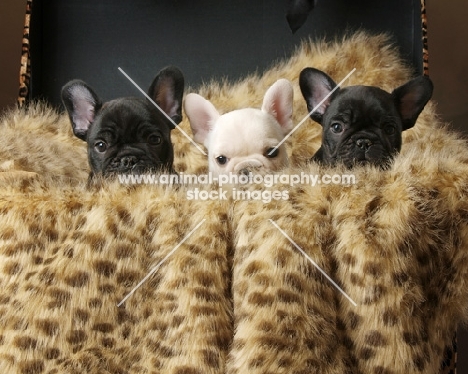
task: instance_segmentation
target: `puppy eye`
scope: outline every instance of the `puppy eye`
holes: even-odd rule
[[[102,153],[104,153],[107,149],[108,148],[106,143],[103,141],[97,141],[94,146],[97,152]]]
[[[332,132],[336,133],[337,134],[342,132],[343,130],[343,125],[341,123],[335,122],[336,123],[332,123],[331,128]]]
[[[227,160],[227,157],[222,155],[217,157],[216,156],[216,160],[219,165],[223,165],[226,164]]]
[[[391,135],[395,134],[395,129],[394,127],[389,125],[384,128],[384,130],[387,135]]]
[[[265,157],[270,158],[274,158],[278,156],[279,152],[279,148],[277,148],[271,147],[266,150]]]
[[[153,144],[151,145],[156,145],[160,144],[162,140],[160,136],[158,135],[153,134],[148,137],[148,143]]]

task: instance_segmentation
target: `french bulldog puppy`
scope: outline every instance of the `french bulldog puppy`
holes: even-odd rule
[[[264,96],[261,109],[251,108],[238,109],[221,115],[210,101],[197,94],[192,93],[187,95],[184,102],[184,108],[196,141],[204,144],[208,151],[209,165],[209,171],[215,176],[232,173],[241,174],[264,170],[276,171],[288,165],[288,158],[284,144],[276,148],[293,126],[292,116],[293,112],[293,89],[291,83],[285,79],[280,79],[269,88]]]
[[[130,97],[120,98],[103,103],[92,89],[85,82],[78,80],[72,80],[63,87],[61,93],[63,103],[68,113],[75,136],[87,142],[88,148],[88,158],[91,170],[90,175],[90,181],[96,176],[104,177],[119,174],[140,174],[159,171],[173,172],[173,149],[170,136],[171,131],[182,119],[182,101],[184,86],[184,76],[177,67],[167,67],[159,72],[149,88],[148,96],[165,112],[166,116],[147,99]]]
[[[419,115],[431,97],[434,86],[428,77],[422,76],[413,79],[389,93],[377,87],[371,86],[351,86],[343,88],[339,88],[325,100],[328,94],[336,87],[336,83],[325,73],[313,68],[306,68],[301,72],[299,80],[300,88],[306,102],[309,112],[318,107],[311,115],[312,119],[323,126],[322,145],[312,159],[326,165],[344,164],[348,169],[356,165],[369,164],[387,168],[395,155],[400,151],[402,143],[402,132],[414,126]]]

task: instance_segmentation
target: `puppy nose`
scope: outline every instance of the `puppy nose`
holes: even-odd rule
[[[129,156],[125,156],[121,158],[120,163],[122,167],[128,168],[134,166],[137,162],[138,161],[136,157],[131,155]]]
[[[368,150],[372,144],[371,140],[370,140],[366,138],[361,138],[356,141],[356,145],[360,148],[364,150]]]
[[[242,168],[244,169],[240,169],[238,173],[240,175],[244,175],[248,176],[251,171],[249,168]]]

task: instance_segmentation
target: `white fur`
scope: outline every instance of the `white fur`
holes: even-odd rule
[[[209,169],[215,176],[222,174],[237,173],[245,169],[252,169],[276,171],[288,165],[288,159],[284,143],[279,148],[279,155],[273,158],[267,156],[268,150],[277,146],[293,126],[292,116],[293,112],[293,89],[291,83],[285,79],[280,79],[271,86],[265,94],[261,109],[249,108],[235,110],[222,115],[218,112],[211,102],[194,93],[188,94],[185,99],[184,108],[188,118],[196,141],[204,144],[208,151]],[[228,159],[224,165],[220,165],[217,161],[218,156],[224,156]]]

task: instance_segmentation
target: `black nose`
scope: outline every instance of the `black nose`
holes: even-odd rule
[[[125,168],[129,168],[134,166],[137,162],[138,161],[137,157],[129,155],[130,156],[125,156],[121,158],[120,163],[121,166]]]
[[[244,169],[239,170],[238,174],[240,175],[244,175],[248,176],[251,171],[249,170],[251,169],[246,168],[242,168]]]
[[[370,140],[366,138],[361,138],[356,141],[356,145],[360,148],[364,150],[368,150],[372,144],[371,140]]]

